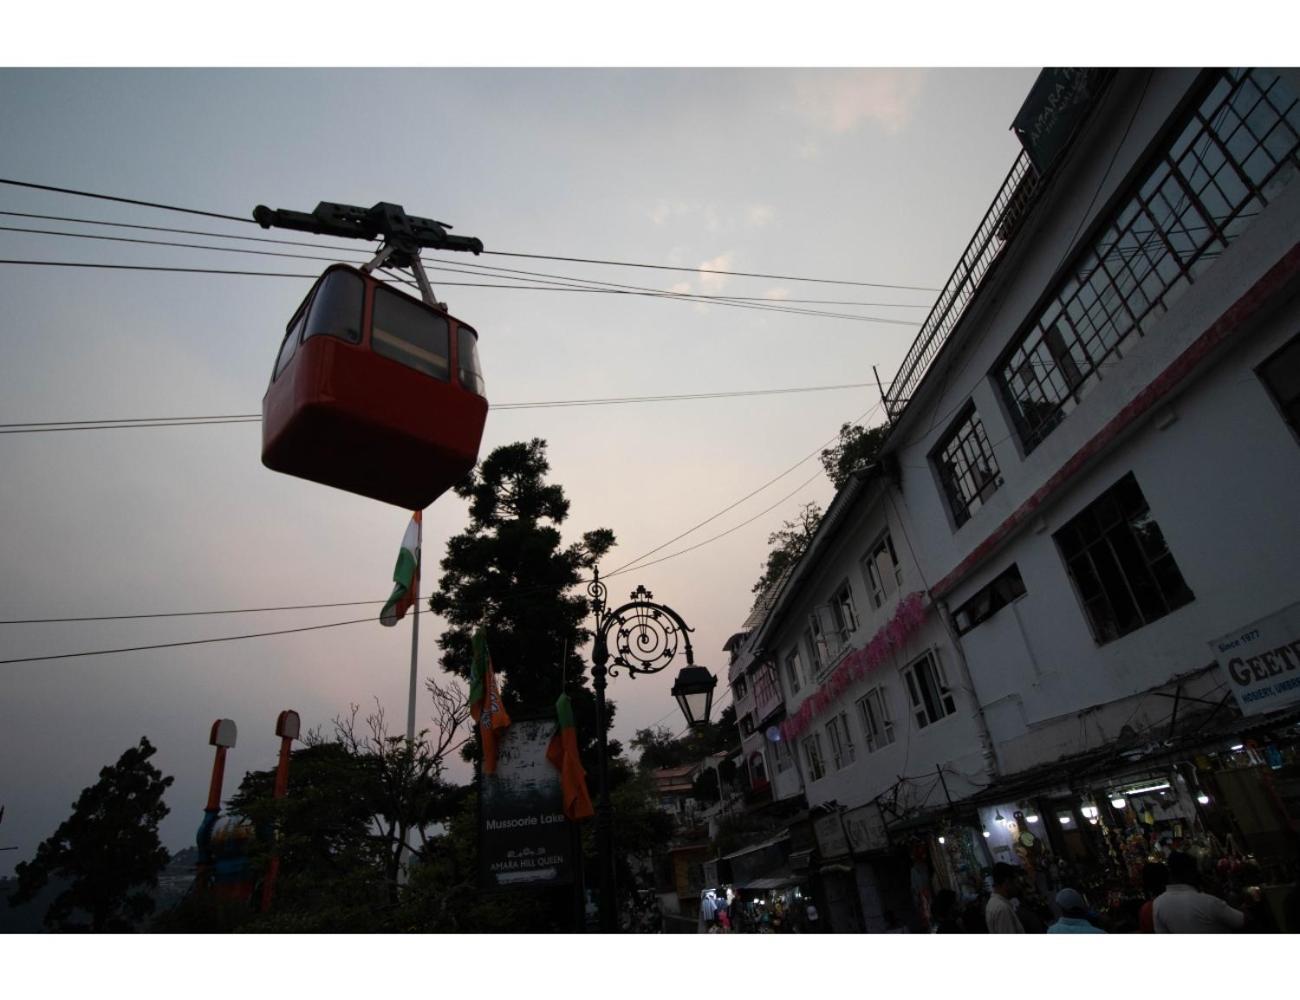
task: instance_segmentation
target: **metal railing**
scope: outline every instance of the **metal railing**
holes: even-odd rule
[[[886,409],[891,421],[901,413],[977,290],[983,278],[1006,246],[1038,186],[1038,174],[1023,150],[1015,161],[981,223],[955,267],[891,383],[885,397]]]

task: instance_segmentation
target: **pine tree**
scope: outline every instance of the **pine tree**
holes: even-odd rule
[[[12,906],[31,900],[54,876],[70,880],[70,885],[53,900],[44,918],[45,925],[58,930],[128,931],[151,913],[155,905],[150,893],[170,857],[158,838],[158,825],[169,811],[161,798],[173,781],[148,762],[156,750],[144,736],[137,746],[124,752],[115,765],[101,769],[97,783],[83,790],[73,807],[73,814],[59,826],[53,835],[39,845],[34,859],[16,866],[19,888],[9,899]]]
[[[574,592],[599,558],[615,545],[614,532],[604,527],[583,533],[580,541],[564,546],[559,528],[568,517],[569,503],[561,486],[545,481],[550,469],[543,439],[497,447],[455,491],[470,502],[470,526],[448,542],[438,589],[428,606],[449,623],[439,640],[444,668],[468,679],[472,662],[471,639],[478,626],[485,627],[494,667],[503,680],[502,699],[511,715],[551,712],[563,685],[573,701],[585,766],[590,774],[596,765],[591,753],[595,732],[594,696],[587,684],[584,662],[578,651],[591,637],[585,624],[591,611],[585,591]],[[612,723],[613,705],[609,704],[608,721]]]

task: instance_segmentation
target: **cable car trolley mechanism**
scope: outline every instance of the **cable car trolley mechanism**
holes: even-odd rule
[[[421,248],[483,252],[480,239],[449,234],[447,224],[405,214],[401,206],[383,202],[369,208],[321,202],[312,214],[257,206],[252,217],[262,226],[383,242],[374,258],[359,269],[343,263],[326,268],[289,321],[263,402],[262,462],[271,469],[413,510],[422,510],[469,472],[476,463],[488,408],[478,355],[476,331],[451,315],[436,299],[420,260]],[[411,270],[421,293],[420,300],[373,276],[380,267]]]

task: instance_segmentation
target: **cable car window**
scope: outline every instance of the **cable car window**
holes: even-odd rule
[[[458,332],[459,364],[458,377],[462,386],[480,396],[485,396],[485,386],[477,350],[477,335],[475,331],[461,324]]]
[[[380,286],[375,288],[371,337],[373,352],[444,381],[449,381],[449,324],[447,318],[400,294]]]
[[[361,340],[362,306],[364,287],[360,276],[350,271],[337,270],[327,273],[322,280],[310,310],[306,336],[325,335],[333,336],[355,344]]]
[[[276,361],[273,377],[273,381],[281,375],[294,355],[297,344],[300,339],[312,293],[310,291],[288,324],[286,334]]]

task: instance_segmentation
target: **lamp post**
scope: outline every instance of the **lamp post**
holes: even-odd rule
[[[612,816],[608,787],[605,689],[607,675],[614,678],[622,668],[631,677],[656,673],[667,667],[676,656],[680,645],[684,646],[686,665],[679,673],[672,691],[692,729],[707,723],[717,679],[704,668],[694,664],[689,627],[675,610],[653,600],[653,594],[640,585],[630,595],[630,601],[612,610],[607,609],[605,588],[597,571],[588,587],[595,624],[593,631],[592,672],[596,701],[599,794],[596,811],[600,928],[604,933],[617,931],[613,869]]]

